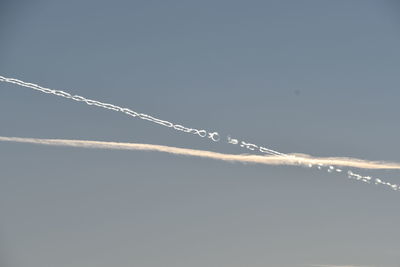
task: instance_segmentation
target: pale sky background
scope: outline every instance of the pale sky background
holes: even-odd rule
[[[393,1],[230,1],[226,0],[180,1],[90,1],[72,0],[13,1],[1,0],[0,5],[0,75],[17,78],[126,107],[191,127],[213,130],[287,153],[301,152],[319,156],[348,156],[374,160],[399,161],[400,111],[400,5]],[[112,151],[49,147],[22,144],[0,143],[0,266],[15,267],[100,267],[117,266],[216,267],[269,266],[273,267],[338,265],[400,267],[399,212],[400,193],[347,179],[344,175],[303,168],[236,164],[148,152]],[[0,136],[81,139],[148,143],[235,153],[246,152],[222,142],[217,144],[120,114],[0,82]],[[395,171],[359,171],[365,175],[375,175],[400,184],[400,173]]]

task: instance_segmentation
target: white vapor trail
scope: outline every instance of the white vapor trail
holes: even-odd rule
[[[237,161],[251,162],[259,157],[264,162],[254,162],[259,163],[271,164],[280,161],[275,164],[306,165],[310,168],[314,166],[320,169],[324,169],[330,172],[342,172],[342,170],[334,166],[343,166],[359,168],[369,168],[373,166],[376,170],[385,166],[390,169],[398,169],[398,164],[394,163],[371,162],[354,159],[338,158],[320,158],[318,159],[299,154],[285,154],[269,148],[250,143],[227,136],[226,140],[229,144],[239,146],[253,152],[259,152],[263,154],[271,155],[272,157],[243,155],[230,155],[229,159],[225,157],[223,160],[229,160],[236,161],[237,157],[242,157]],[[215,142],[219,142],[221,138],[218,132],[213,132],[202,129],[190,128],[151,116],[147,114],[137,112],[127,108],[86,98],[78,95],[74,95],[64,91],[51,89],[32,83],[25,82],[17,79],[0,76],[0,82],[4,82],[17,85],[35,90],[44,93],[54,95],[95,106],[124,113],[124,114],[164,126],[175,130],[197,135],[203,138],[207,138]],[[370,183],[373,181],[377,184],[383,184],[389,186],[395,190],[399,189],[397,185],[384,182],[378,178],[374,179],[369,176],[363,176],[348,170],[347,174],[349,178],[358,180],[363,182]],[[216,155],[215,152],[207,152],[206,154],[212,158]],[[151,145],[147,145],[145,150],[149,150]],[[204,151],[196,156],[205,155]],[[264,163],[265,159],[270,163]],[[82,146],[82,143],[78,143]]]
[[[26,82],[13,78],[8,78],[0,75],[0,82],[5,82],[18,85],[24,87],[28,88],[48,94],[52,94],[58,96],[80,102],[83,102],[89,105],[92,105],[115,111],[121,112],[127,115],[149,121],[175,130],[193,134],[197,135],[203,138],[206,137],[215,142],[220,142],[220,137],[218,132],[213,132],[202,129],[201,130],[193,128],[190,128],[164,120],[159,119],[154,117],[147,114],[137,112],[132,110],[128,108],[124,108],[119,106],[90,99],[78,95],[74,95],[64,91],[51,89],[35,84]],[[262,153],[274,155],[287,156],[286,154],[264,147],[242,141],[228,137],[228,143],[240,146],[252,151],[257,150]]]
[[[369,267],[364,265],[363,266],[357,265],[328,265],[320,264],[318,265],[311,265],[311,267]]]
[[[314,157],[297,153],[295,159],[288,157],[281,157],[277,155],[264,156],[260,155],[234,154],[225,154],[216,152],[167,146],[148,144],[112,142],[81,140],[55,139],[21,138],[19,137],[4,137],[0,136],[0,141],[7,142],[12,142],[36,144],[55,146],[61,146],[91,148],[104,149],[129,150],[152,151],[163,152],[177,155],[192,156],[234,162],[262,164],[269,165],[282,165],[309,166],[309,164],[326,164],[344,167],[350,167],[366,169],[400,169],[400,163],[384,162],[370,161],[352,158],[342,157]],[[347,177],[369,183],[381,184],[389,187],[394,190],[400,190],[399,185],[385,182],[378,178],[367,177],[359,176],[349,171]],[[333,168],[337,172],[343,172],[338,168]]]

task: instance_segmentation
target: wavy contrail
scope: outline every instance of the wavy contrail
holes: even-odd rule
[[[192,134],[197,135],[203,138],[207,138],[215,142],[219,142],[221,138],[218,132],[213,132],[202,129],[191,128],[165,120],[160,119],[147,114],[138,112],[133,110],[109,103],[102,102],[84,97],[79,95],[75,95],[65,91],[52,89],[41,86],[37,84],[25,82],[21,80],[13,78],[8,78],[0,75],[0,82],[4,82],[17,85],[35,90],[43,93],[50,94],[80,102],[86,103],[87,105],[96,106],[106,109],[124,113],[124,114],[164,126],[179,131]],[[278,155],[285,157],[289,155],[271,149],[266,147],[253,144],[235,139],[228,136],[227,140],[229,144],[238,145],[243,148],[253,151],[258,151],[265,154]]]

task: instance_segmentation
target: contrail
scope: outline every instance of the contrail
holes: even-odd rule
[[[36,144],[55,146],[61,146],[106,149],[127,150],[153,151],[162,152],[178,155],[191,156],[219,160],[233,162],[250,163],[270,165],[281,165],[304,166],[323,164],[324,165],[331,165],[343,167],[350,167],[364,169],[385,169],[400,170],[400,163],[389,162],[371,161],[353,158],[343,157],[314,157],[302,154],[295,154],[295,158],[287,157],[282,157],[278,155],[272,155],[268,156],[262,155],[232,154],[227,154],[203,150],[199,150],[151,144],[129,143],[80,140],[56,139],[21,138],[19,137],[0,137],[0,141],[7,142],[12,142]],[[385,185],[395,190],[400,190],[399,185],[385,182],[378,178],[372,179],[372,177],[362,176],[349,171],[347,177],[365,182]],[[342,172],[342,169],[332,167],[331,171]]]
[[[311,167],[315,166],[319,169],[325,169],[329,172],[342,172],[342,170],[334,166],[348,166],[349,162],[353,162],[351,166],[358,168],[371,168],[373,165],[375,169],[379,169],[383,166],[393,169],[398,169],[398,164],[393,163],[371,162],[354,159],[338,158],[320,158],[317,160],[314,158],[310,158],[305,155],[297,154],[287,154],[262,146],[261,146],[227,136],[226,140],[229,144],[239,146],[253,152],[257,152],[273,156],[269,158],[270,162],[264,164],[272,164],[280,159],[283,160],[276,164],[299,165],[304,165],[308,162],[307,166]],[[216,142],[220,142],[221,138],[218,132],[207,131],[203,129],[190,128],[151,116],[147,114],[137,112],[127,108],[86,98],[78,95],[74,95],[64,91],[51,89],[32,83],[25,82],[17,79],[0,76],[0,82],[6,82],[39,91],[43,93],[50,94],[77,101],[115,111],[121,112],[132,117],[136,117],[140,119],[145,120],[179,131],[196,135]],[[363,176],[348,170],[348,178],[355,179],[364,182],[369,183],[373,180],[377,184],[385,184],[393,189],[397,190],[397,185],[386,183],[377,178],[373,179],[369,176]],[[263,163],[253,161],[257,158],[250,158],[253,156],[239,155],[230,155],[234,156],[223,160],[236,161],[236,157],[249,157],[245,160],[242,158],[242,162],[246,162]],[[269,157],[257,156],[264,159]],[[213,157],[209,155],[211,159]]]
[[[220,142],[220,136],[218,132],[207,131],[203,129],[199,130],[200,129],[186,127],[182,125],[159,119],[150,115],[134,111],[128,108],[121,107],[116,105],[86,98],[82,96],[72,94],[64,91],[51,89],[32,83],[25,82],[14,78],[8,78],[0,75],[0,82],[6,82],[35,90],[47,94],[51,94],[76,101],[85,103],[88,105],[92,105],[115,111],[121,112],[132,117],[135,117],[155,123],[175,130],[197,135],[203,138],[207,137],[209,139],[215,142]],[[242,147],[252,151],[256,150],[262,153],[274,155],[278,155],[286,157],[288,155],[271,149],[235,139],[231,139],[228,135],[227,139],[228,143]]]

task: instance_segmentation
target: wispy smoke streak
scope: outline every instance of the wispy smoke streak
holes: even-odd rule
[[[243,154],[239,155],[235,154],[225,154],[216,152],[166,146],[149,144],[110,142],[81,140],[51,139],[23,138],[17,137],[0,137],[0,141],[36,144],[55,146],[61,146],[91,148],[104,149],[129,150],[152,151],[163,152],[177,155],[192,156],[234,162],[262,164],[269,165],[282,165],[305,166],[322,164],[325,165],[332,165],[344,167],[350,167],[364,169],[391,169],[400,170],[400,163],[369,161],[359,159],[342,157],[313,157],[308,155],[296,154],[295,158],[287,157],[281,157],[277,155],[273,156],[249,155]],[[382,184],[396,190],[400,189],[398,185],[389,183],[377,178],[373,179],[372,177],[359,175],[349,171],[348,176],[349,178],[368,183]],[[336,168],[330,169],[340,173],[343,170]]]

